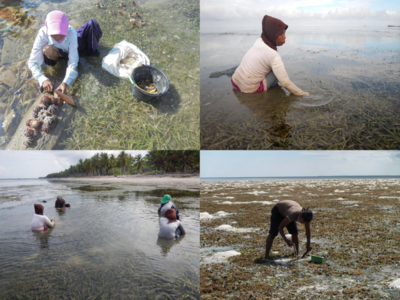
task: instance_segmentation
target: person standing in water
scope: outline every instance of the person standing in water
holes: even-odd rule
[[[186,233],[181,223],[177,218],[175,210],[171,208],[172,209],[167,209],[165,212],[165,217],[161,217],[159,221],[159,226],[160,226],[159,230],[158,237],[162,238],[171,239],[177,239],[182,235],[186,234]]]
[[[265,15],[262,21],[262,33],[260,38],[258,38],[249,51],[244,56],[241,63],[234,73],[231,80],[233,87],[244,93],[256,93],[266,91],[270,88],[277,85],[278,81],[282,87],[286,88],[289,92],[299,96],[305,96],[310,94],[303,91],[294,84],[289,78],[280,55],[277,51],[277,46],[282,46],[285,42],[286,37],[285,34],[288,26],[280,20],[269,16]]]
[[[55,208],[59,208],[63,209],[67,207],[70,207],[70,204],[67,204],[64,199],[60,196],[57,196],[57,198],[55,204]]]
[[[160,216],[164,217],[164,215],[167,210],[172,208],[173,209],[176,211],[177,220],[180,220],[179,210],[178,209],[171,200],[171,196],[167,194],[165,195],[164,195],[161,201],[161,203],[158,209],[158,214],[159,212]]]
[[[46,231],[50,228],[54,227],[55,225],[55,219],[49,219],[47,216],[43,215],[44,209],[44,207],[40,204],[34,204],[34,208],[35,212],[32,219],[31,228],[32,231]]]
[[[74,83],[78,75],[77,68],[79,60],[79,55],[94,56],[98,56],[99,54],[97,47],[102,36],[102,32],[99,25],[96,20],[92,19],[88,21],[77,31],[70,25],[67,17],[62,11],[52,11],[46,17],[45,26],[41,27],[33,45],[28,62],[28,66],[31,71],[34,78],[38,81],[40,86],[44,91],[49,92],[53,91],[53,86],[51,82],[41,71],[41,67],[43,63],[50,66],[55,66],[60,58],[68,61],[68,65],[64,79],[57,89],[65,94],[66,89]]]
[[[299,251],[297,221],[304,225],[306,230],[307,242],[306,248],[308,252],[312,250],[310,243],[311,235],[310,223],[313,218],[313,213],[311,210],[303,208],[297,202],[290,200],[285,200],[277,203],[271,210],[271,221],[269,233],[266,240],[266,247],[265,260],[272,260],[269,254],[274,240],[279,233],[288,246],[291,247],[295,244],[297,255]],[[285,235],[284,230],[285,226],[291,235],[291,242]]]

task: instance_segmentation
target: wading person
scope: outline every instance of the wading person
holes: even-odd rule
[[[64,199],[60,196],[57,196],[57,198],[55,202],[55,208],[59,208],[64,209],[62,208],[70,207],[70,204],[67,204]]]
[[[102,32],[99,25],[96,20],[92,19],[86,22],[78,31],[70,26],[66,15],[60,11],[52,11],[46,17],[45,26],[41,27],[35,40],[28,62],[28,66],[32,73],[33,77],[37,80],[44,91],[49,92],[53,90],[52,82],[40,71],[43,64],[51,66],[55,66],[60,58],[68,61],[68,65],[65,76],[63,81],[57,89],[63,93],[65,93],[67,87],[73,84],[78,75],[77,68],[79,60],[79,55],[84,56],[99,55],[97,48],[99,41],[102,36]]]
[[[179,210],[178,209],[171,200],[171,196],[167,194],[163,196],[160,206],[158,208],[158,212],[160,216],[164,217],[164,215],[167,210],[172,208],[173,209],[177,212],[176,213],[177,220],[180,220]]]
[[[166,210],[165,215],[165,217],[161,217],[159,221],[159,226],[160,226],[159,230],[158,237],[162,238],[171,239],[177,239],[182,235],[186,233],[181,223],[177,218],[175,210],[171,208],[171,209]]]
[[[261,37],[257,39],[249,51],[244,56],[241,63],[234,73],[231,80],[233,86],[243,93],[254,93],[266,91],[279,83],[290,92],[296,95],[301,96],[309,95],[309,93],[303,91],[291,82],[286,71],[281,57],[277,51],[277,46],[282,46],[285,42],[286,37],[285,33],[288,27],[285,23],[278,19],[265,15],[262,21],[262,32]]]
[[[277,203],[271,210],[271,221],[269,233],[266,240],[266,249],[265,260],[270,260],[272,259],[269,254],[274,240],[279,233],[288,246],[291,247],[295,244],[297,255],[299,254],[297,221],[304,225],[306,230],[307,242],[306,247],[307,251],[311,251],[310,241],[311,237],[310,224],[313,218],[313,214],[311,210],[303,208],[296,202],[291,200],[285,200]],[[291,242],[285,235],[284,230],[285,226],[291,235]]]
[[[54,227],[55,225],[55,219],[49,219],[47,216],[43,215],[44,209],[43,205],[38,204],[34,204],[34,207],[35,213],[34,213],[31,225],[31,230],[36,231],[46,231],[50,228]]]

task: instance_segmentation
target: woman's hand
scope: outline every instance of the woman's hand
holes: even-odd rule
[[[309,253],[312,249],[313,248],[309,245],[307,245],[306,248]]]
[[[44,90],[45,91],[50,93],[53,89],[52,82],[51,84],[50,80],[47,80],[43,82],[42,86]]]
[[[309,96],[311,94],[308,92],[304,92],[303,96]]]
[[[64,94],[65,94],[65,92],[67,88],[67,84],[64,82],[63,81],[57,89],[59,91]]]

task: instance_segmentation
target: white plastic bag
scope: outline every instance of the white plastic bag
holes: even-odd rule
[[[130,74],[131,74],[133,69],[142,64],[149,65],[150,61],[148,57],[135,45],[124,40],[116,44],[102,60],[102,68],[114,75],[120,78],[129,78]]]

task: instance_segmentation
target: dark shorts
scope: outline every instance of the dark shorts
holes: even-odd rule
[[[286,218],[280,214],[276,206],[276,205],[272,208],[271,213],[271,223],[269,233],[270,234],[276,237],[279,233],[279,226],[281,222]],[[289,223],[286,227],[289,233],[292,234],[298,234],[298,232],[297,223],[294,221]]]

